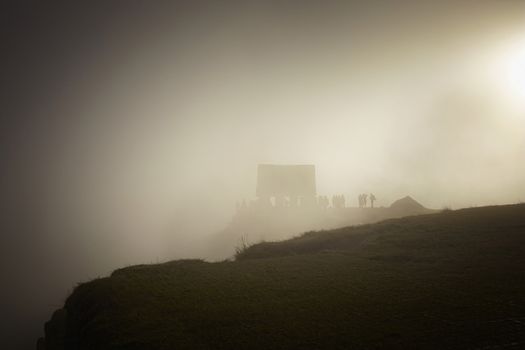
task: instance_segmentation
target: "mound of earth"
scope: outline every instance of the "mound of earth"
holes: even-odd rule
[[[404,211],[423,211],[427,209],[422,205],[411,197],[407,196],[398,200],[397,200],[390,205],[390,208],[397,210]]]

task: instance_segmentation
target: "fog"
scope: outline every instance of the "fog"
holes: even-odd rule
[[[430,208],[455,208],[519,202],[525,200],[525,4],[518,1],[375,1],[359,2],[209,3],[199,2],[161,4],[47,5],[26,4],[6,13],[4,30],[8,52],[3,64],[8,89],[2,151],[5,194],[3,199],[2,280],[8,282],[6,311],[13,321],[6,333],[12,343],[32,346],[44,323],[78,282],[86,281],[126,265],[193,257],[210,258],[211,238],[228,224],[235,212],[235,201],[254,198],[257,164],[315,164],[318,194],[345,194],[351,206],[358,193],[374,191],[382,207],[408,194]]]

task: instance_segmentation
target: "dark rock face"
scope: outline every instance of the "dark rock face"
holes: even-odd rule
[[[36,349],[39,350],[44,350],[46,349],[45,342],[45,338],[41,337],[42,338],[39,338],[37,342],[37,346]]]
[[[45,339],[40,338],[37,343],[37,350],[59,350],[66,349],[65,343],[66,339],[67,312],[66,309],[59,309],[53,313],[51,320],[45,324]]]

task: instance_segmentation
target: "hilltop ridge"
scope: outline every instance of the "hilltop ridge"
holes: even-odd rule
[[[155,265],[140,265],[117,270],[110,276],[79,285],[67,300],[63,309],[57,311],[46,325],[46,338],[39,341],[39,349],[248,349],[407,349],[463,349],[522,348],[525,344],[525,204],[474,208],[387,220],[382,222],[319,232],[310,232],[286,241],[260,243],[240,251],[236,260],[210,263],[199,260],[184,260]]]
[[[393,202],[389,207],[353,207],[344,205],[337,207],[332,206],[323,208],[322,206],[306,207],[262,207],[257,204],[241,208],[237,212],[227,227],[216,235],[211,246],[213,247],[211,255],[218,260],[234,255],[234,246],[238,244],[241,237],[251,244],[261,241],[279,241],[292,238],[304,232],[319,230],[336,229],[344,227],[374,223],[389,219],[417,215],[436,213],[440,210],[426,208],[411,197],[407,196]]]

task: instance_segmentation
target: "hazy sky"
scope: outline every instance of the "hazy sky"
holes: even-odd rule
[[[45,313],[57,307],[74,283],[102,275],[122,265],[193,256],[206,256],[206,238],[229,222],[236,200],[254,197],[257,163],[316,164],[319,194],[346,194],[351,205],[359,192],[374,192],[382,206],[408,194],[431,208],[511,203],[525,200],[525,1],[455,1],[253,1],[123,2],[52,4],[20,2],[16,8],[2,11],[3,80],[7,83],[2,140],[4,226],[2,266],[8,266],[3,279],[12,279],[13,293],[20,299],[9,310],[33,309],[45,302]],[[27,300],[34,286],[51,285],[38,299]]]

